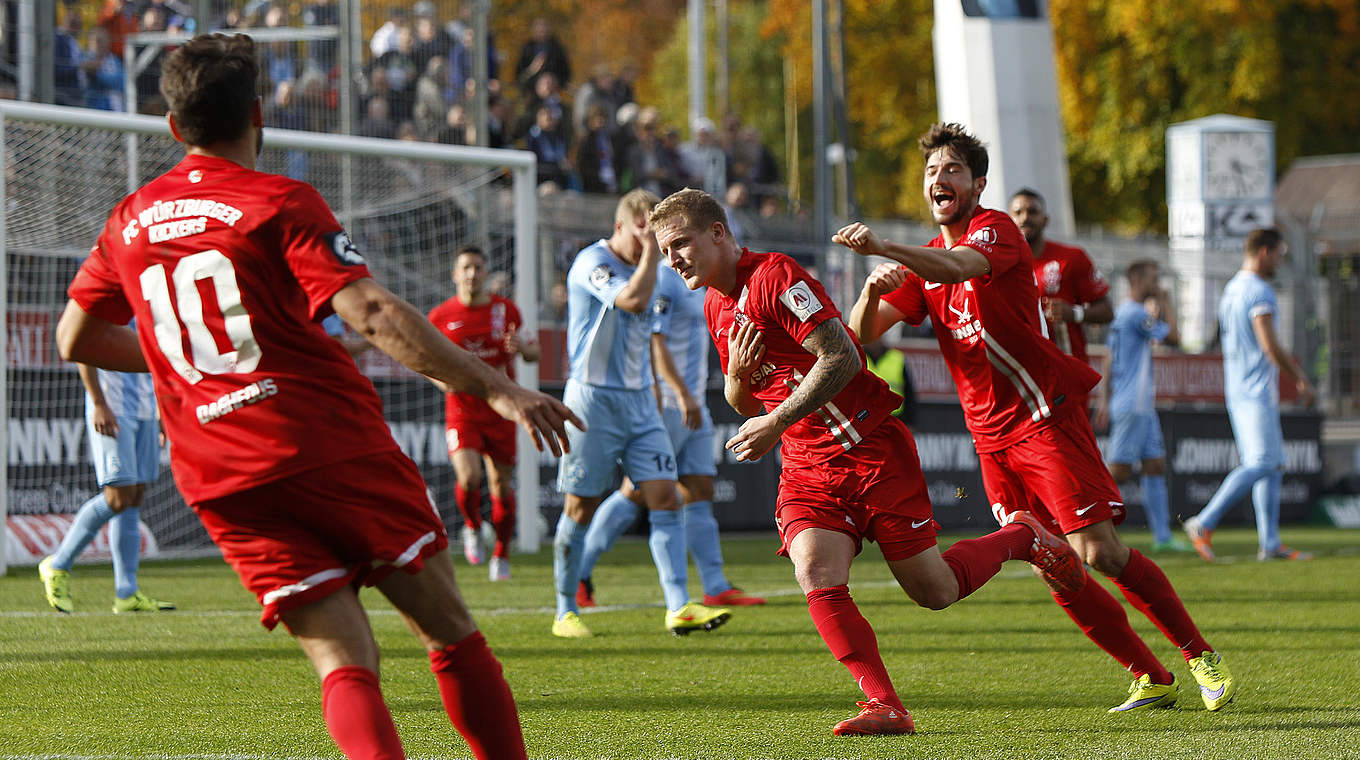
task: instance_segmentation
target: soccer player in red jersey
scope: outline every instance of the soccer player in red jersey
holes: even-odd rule
[[[782,465],[775,517],[782,541],[779,554],[790,557],[816,628],[834,656],[847,667],[866,696],[860,713],[835,725],[835,735],[911,733],[915,724],[898,697],[879,654],[875,634],[852,600],[847,585],[850,566],[865,539],[877,542],[898,584],[921,606],[939,610],[974,592],[1012,558],[1032,561],[1059,585],[1084,577],[1076,553],[1027,514],[983,538],[957,542],[942,555],[936,545],[937,529],[913,438],[906,426],[891,414],[902,400],[865,367],[864,354],[819,282],[785,254],[753,252],[739,246],[730,233],[725,213],[713,196],[688,188],[670,196],[652,210],[651,223],[663,253],[691,290],[709,286],[703,310],[725,374],[725,394],[732,407],[749,418],[726,444],[740,462],[758,460],[782,439]]]
[[[447,447],[456,478],[455,497],[465,522],[462,532],[463,551],[469,564],[481,564],[484,554],[480,535],[483,462],[488,476],[492,510],[491,521],[496,537],[488,574],[493,582],[510,579],[509,545],[514,533],[516,515],[515,494],[513,486],[516,455],[516,433],[514,423],[499,416],[481,397],[446,389],[445,423]],[[514,377],[514,360],[517,355],[532,363],[539,359],[538,341],[520,339],[521,314],[513,302],[487,290],[486,255],[476,246],[462,246],[455,255],[452,277],[457,293],[429,313],[429,320],[448,338],[488,364]]]
[[[1113,321],[1114,311],[1109,296],[1109,284],[1083,249],[1047,239],[1044,234],[1049,221],[1043,197],[1034,189],[1022,188],[1013,195],[1009,204],[1009,214],[1024,236],[1033,254],[1034,273],[1048,325],[1049,334],[1064,352],[1089,363],[1083,324],[1105,324]]]
[[[73,281],[56,336],[62,358],[123,371],[151,371],[178,487],[244,585],[260,600],[267,629],[282,621],[313,664],[322,682],[322,715],[336,743],[348,758],[389,760],[405,756],[378,685],[378,649],[356,589],[374,585],[390,600],[427,650],[447,714],[478,758],[524,758],[525,751],[513,695],[457,589],[442,522],[431,506],[415,464],[400,452],[383,419],[380,398],[338,342],[328,337],[318,322],[334,310],[363,337],[413,370],[478,396],[560,454],[572,413],[550,397],[527,390],[442,337],[419,311],[372,280],[365,263],[318,193],[307,184],[253,170],[263,134],[255,46],[247,35],[199,35],[167,56],[160,87],[170,107],[169,125],[188,153],[179,164],[122,201],[112,212],[97,243]],[[136,332],[123,326],[135,315]]]
[[[1083,405],[1074,402],[1093,388],[1099,376],[1088,364],[1062,353],[1046,336],[1028,245],[1008,215],[977,205],[985,184],[988,160],[985,147],[958,124],[936,124],[919,141],[925,159],[924,194],[941,234],[922,248],[882,240],[866,225],[854,222],[836,233],[833,240],[861,254],[885,256],[898,263],[881,265],[869,276],[848,322],[861,340],[873,340],[898,321],[919,324],[929,316],[959,392],[966,422],[978,449],[985,488],[995,516],[1004,525],[1016,509],[1034,512],[1053,532],[1065,534],[1084,562],[1110,578],[1134,607],[1144,614],[1181,650],[1199,684],[1206,708],[1217,710],[1232,700],[1237,685],[1217,654],[1199,632],[1167,578],[1154,562],[1121,542],[1114,526],[1125,518],[1120,493],[1103,464]],[[1179,694],[1174,678],[1132,629],[1120,604],[1099,584],[1083,574],[1073,587],[1050,586],[1055,599],[1085,633],[1136,676],[1126,701],[1111,712],[1172,705]]]

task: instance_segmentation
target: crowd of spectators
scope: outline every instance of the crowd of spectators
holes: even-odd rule
[[[637,67],[628,62],[596,65],[584,82],[574,83],[571,55],[545,18],[532,21],[531,33],[503,78],[500,54],[491,38],[487,50],[488,119],[486,145],[531,150],[537,157],[541,193],[568,191],[616,194],[641,186],[663,196],[684,186],[702,187],[737,208],[764,215],[783,211],[777,164],[755,130],[729,114],[720,128],[708,118],[695,119],[684,142],[679,128],[664,123],[657,108],[636,102]],[[474,35],[470,2],[463,2],[457,19],[440,20],[433,2],[421,0],[409,6],[393,6],[367,43],[366,59],[355,81],[357,92],[354,131],[358,135],[455,144],[478,143],[472,116]],[[56,103],[126,111],[123,47],[129,34],[144,32],[194,33],[193,4],[185,0],[104,0],[96,21],[87,32],[75,3],[60,7],[55,44]],[[350,79],[339,75],[335,40],[267,41],[260,45],[266,125],[322,132],[339,132],[340,87]],[[279,28],[339,25],[337,0],[292,3],[254,0],[224,10],[210,28]],[[135,75],[135,111],[163,114],[165,106],[157,90],[159,65],[155,60]]]

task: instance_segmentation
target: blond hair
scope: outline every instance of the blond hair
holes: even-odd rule
[[[636,188],[623,195],[616,208],[615,219],[616,223],[627,223],[640,215],[646,216],[660,201],[657,195],[643,188]]]
[[[725,211],[719,202],[711,195],[703,191],[691,188],[686,188],[674,193],[658,203],[651,211],[649,221],[653,228],[679,217],[687,229],[707,230],[716,222],[720,222],[725,229],[730,229]]]

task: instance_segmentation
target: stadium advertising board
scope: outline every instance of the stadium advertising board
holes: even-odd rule
[[[32,564],[55,548],[76,509],[94,493],[95,483],[83,414],[83,393],[76,372],[66,367],[41,369],[17,363],[11,350],[8,437],[9,556],[14,564]],[[982,488],[977,457],[957,403],[926,402],[918,405],[914,433],[937,519],[946,529],[985,530],[993,524]],[[1202,410],[1162,410],[1161,417],[1167,447],[1172,511],[1176,514],[1192,514],[1206,502],[1238,460],[1225,411],[1214,408]],[[378,377],[373,381],[384,401],[388,423],[398,444],[418,464],[447,523],[459,520],[453,498],[453,475],[444,442],[441,393],[425,380]],[[707,400],[715,421],[716,515],[724,531],[771,531],[778,483],[778,462],[774,455],[753,463],[738,463],[722,446],[742,421],[728,406],[719,390],[711,390]],[[142,512],[144,547],[148,553],[211,552],[211,546],[198,521],[179,497],[168,469],[168,452],[162,451],[161,475],[149,491]],[[1290,412],[1284,418],[1286,463],[1282,497],[1282,519],[1287,522],[1304,520],[1321,487],[1320,415]],[[563,502],[555,486],[557,462],[549,455],[523,451],[520,456],[537,456],[541,474],[540,499],[546,525],[554,524]],[[1253,513],[1245,503],[1229,515],[1228,523],[1251,523]],[[100,540],[84,559],[101,559],[107,546]],[[1130,509],[1129,524],[1144,524],[1141,508]],[[42,388],[40,404],[23,388]],[[1139,503],[1135,484],[1126,495],[1132,504]]]

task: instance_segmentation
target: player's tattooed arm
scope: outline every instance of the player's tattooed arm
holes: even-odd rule
[[[737,461],[750,461],[758,459],[771,449],[785,430],[835,397],[863,367],[854,343],[840,319],[827,319],[815,328],[802,342],[803,347],[816,356],[817,360],[795,390],[769,414],[753,417],[742,424],[737,434],[727,441],[726,448],[735,452]]]
[[[796,390],[771,413],[784,421],[786,428],[833,399],[854,377],[863,367],[853,340],[839,319],[828,319],[815,328],[802,342],[803,347],[818,358]]]

